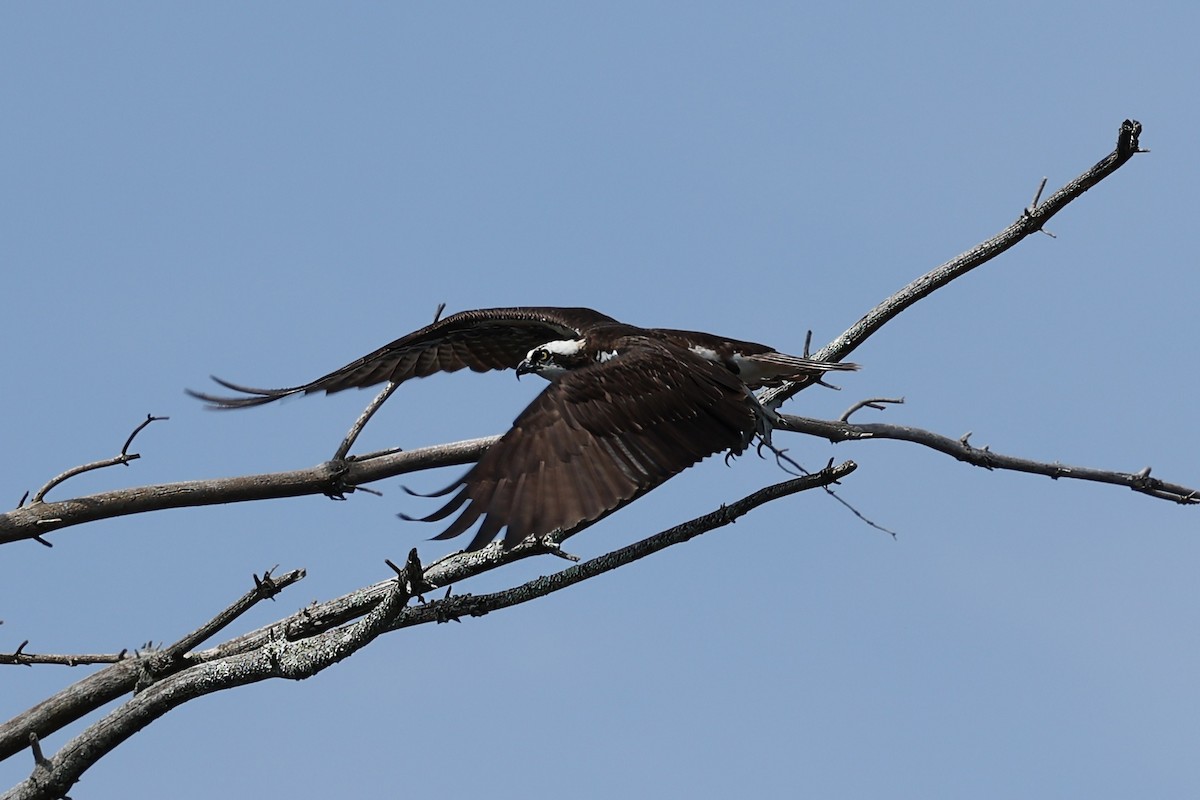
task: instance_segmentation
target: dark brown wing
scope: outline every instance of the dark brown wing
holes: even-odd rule
[[[505,545],[510,548],[532,534],[543,535],[595,520],[637,498],[708,455],[728,450],[741,453],[755,430],[756,414],[743,384],[728,371],[689,352],[664,343],[642,340],[635,346],[610,360],[569,372],[544,390],[466,475],[441,494],[457,490],[452,500],[422,521],[438,521],[462,510],[437,540],[459,536],[482,518],[482,524],[467,549],[476,550],[486,545],[505,527]]]
[[[779,352],[772,348],[758,343],[720,337],[702,332],[668,329],[650,329],[655,333],[675,345],[686,348],[696,346],[712,351],[752,389],[778,385],[785,380],[802,380],[833,371],[856,371],[860,366],[854,363],[821,361],[803,356],[796,356]]]
[[[533,347],[555,339],[575,337],[590,326],[616,322],[609,317],[587,308],[534,307],[486,309],[456,313],[401,338],[341,368],[307,384],[277,389],[262,389],[244,386],[213,377],[218,384],[244,396],[229,397],[186,390],[188,394],[220,409],[241,408],[265,404],[291,395],[319,392],[333,393],[350,388],[361,388],[389,381],[398,383],[416,377],[424,377],[439,372],[452,372],[467,368],[478,372],[515,367]]]

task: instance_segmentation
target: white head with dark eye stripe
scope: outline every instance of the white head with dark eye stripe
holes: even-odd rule
[[[584,351],[585,343],[583,339],[551,341],[530,350],[523,361],[516,368],[517,376],[534,373],[548,380],[554,380],[571,370],[590,362]]]

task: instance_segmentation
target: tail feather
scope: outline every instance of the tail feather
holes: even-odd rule
[[[833,371],[853,371],[859,369],[859,364],[847,362],[829,362],[772,351],[734,357],[740,376],[753,390],[767,386],[777,386],[786,381],[798,381],[812,378]]]
[[[221,386],[245,396],[232,396],[216,395],[185,389],[186,394],[204,402],[212,409],[225,410],[252,407],[267,404],[286,397],[307,391],[309,386],[290,387],[278,389],[263,389],[239,385],[211,375],[212,380]]]
[[[799,372],[856,371],[860,369],[860,365],[850,362],[838,362],[822,361],[806,357],[798,356],[777,352],[767,352],[750,356],[748,360],[786,367],[794,368]]]

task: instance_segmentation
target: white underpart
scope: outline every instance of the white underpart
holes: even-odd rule
[[[761,404],[755,394],[748,387],[744,390],[756,413],[756,426],[751,439],[756,433],[767,446],[771,446],[771,432],[780,419],[776,411]],[[735,351],[730,358],[739,370],[739,376],[745,383],[752,383],[772,373],[762,362],[752,360]],[[691,352],[711,362],[724,365],[723,361],[715,350],[694,344],[689,348]]]
[[[776,377],[779,372],[779,368],[766,363],[748,358],[739,353],[734,352],[731,359],[738,369],[739,376],[745,383],[754,384],[768,378]]]
[[[737,368],[739,377],[746,383],[755,383],[768,376],[772,376],[774,372],[764,363],[746,357],[735,351],[730,358]],[[723,365],[724,363],[716,351],[697,345],[690,348],[691,352],[709,361]]]
[[[615,349],[610,351],[602,351],[597,354],[596,360],[601,363],[605,362],[617,356],[619,354]]]

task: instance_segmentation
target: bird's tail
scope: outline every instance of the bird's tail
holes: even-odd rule
[[[860,365],[850,362],[834,362],[817,360],[808,357],[798,356],[777,352],[754,354],[749,360],[765,364],[776,365],[782,368],[794,369],[796,375],[834,371],[855,371],[860,369]]]
[[[204,393],[189,389],[184,389],[188,395],[207,403],[210,408],[224,410],[252,407],[269,403],[290,396],[308,391],[309,385],[276,389],[263,389],[243,386],[226,381],[215,376],[210,376],[214,382],[229,390],[240,393],[244,396],[227,396]]]

